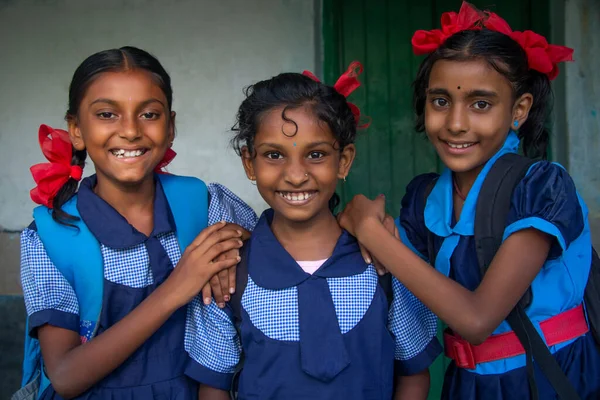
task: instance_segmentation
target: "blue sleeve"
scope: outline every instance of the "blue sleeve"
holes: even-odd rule
[[[229,309],[219,309],[214,302],[207,306],[202,303],[200,296],[196,296],[188,307],[188,322],[186,326],[185,347],[190,357],[185,370],[186,375],[198,382],[212,387],[224,390],[230,390],[232,379],[241,355],[241,345],[237,331],[228,313]]]
[[[393,277],[393,300],[389,312],[389,328],[394,338],[395,346],[396,372],[401,375],[412,375],[420,372],[429,367],[441,352],[442,348],[436,337],[437,329],[437,317],[424,305],[401,283]]]
[[[580,204],[574,182],[564,168],[557,164],[543,161],[533,165],[527,175],[517,186],[514,191],[504,236],[505,239],[512,234],[523,229],[534,228],[551,235],[555,240],[550,252],[550,258],[555,258],[561,255],[582,232],[585,224],[582,208]]]
[[[400,214],[396,221],[402,242],[414,252],[426,261],[429,259],[428,250],[428,231],[425,224],[424,214],[425,206],[425,191],[427,187],[438,175],[431,173],[417,176],[408,184],[405,195],[402,200]]]
[[[208,224],[212,225],[220,221],[224,221],[237,224],[249,231],[253,230],[258,218],[255,212],[247,204],[225,187],[216,183],[206,185],[210,195],[210,201],[208,211]]]
[[[27,314],[29,321],[29,334],[33,337],[37,337],[37,328],[46,324],[71,330],[79,333],[79,311],[77,297],[72,287],[52,262],[48,256],[42,243],[36,231],[32,229],[25,229],[21,234],[21,280]]]

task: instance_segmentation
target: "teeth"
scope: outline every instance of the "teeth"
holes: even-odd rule
[[[466,148],[471,146],[475,143],[457,144],[448,143],[448,144],[451,148],[460,149]]]
[[[292,193],[288,192],[278,192],[279,195],[284,198],[290,201],[303,201],[308,199],[312,197],[312,193],[306,192],[297,193],[297,192]]]
[[[135,150],[127,151],[123,149],[118,149],[120,150],[113,150],[112,153],[118,158],[123,158],[128,157],[126,158],[138,157],[144,154],[146,150]]]

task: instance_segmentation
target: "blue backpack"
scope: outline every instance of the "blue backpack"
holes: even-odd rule
[[[33,214],[39,236],[49,257],[75,291],[78,301],[80,313],[80,333],[83,341],[91,339],[97,332],[102,307],[104,274],[102,256],[99,243],[80,218],[74,223],[78,229],[59,224],[52,219],[51,210],[43,206],[35,208]],[[195,238],[208,224],[208,211],[209,195],[205,183],[197,178],[160,174],[159,178],[172,213],[176,227],[176,234],[182,253]],[[36,400],[50,384],[44,370],[39,341],[29,336],[28,321],[26,321],[22,386],[10,400]],[[79,218],[76,195],[63,206],[64,212]]]

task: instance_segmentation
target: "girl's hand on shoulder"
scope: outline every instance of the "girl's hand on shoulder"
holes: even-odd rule
[[[375,200],[371,200],[361,194],[354,197],[346,206],[344,210],[337,216],[338,222],[342,228],[346,230],[358,239],[363,232],[365,227],[369,222],[382,223],[386,217],[385,208],[385,196],[379,195]]]
[[[237,262],[236,265],[221,271],[210,279],[209,284],[205,285],[202,291],[202,296],[204,303],[208,305],[214,296],[215,301],[220,308],[225,308],[225,302],[229,302],[231,295],[235,292],[236,284],[236,272]],[[227,223],[222,229],[230,229],[242,232],[241,240],[244,241],[250,238],[251,233],[239,225],[231,223]],[[237,258],[239,255],[239,249],[233,249],[219,255],[214,261],[224,261],[222,260]]]
[[[241,239],[243,231],[234,229],[225,229],[226,223],[220,222],[204,229],[186,249],[176,267],[163,286],[168,285],[173,289],[168,291],[176,305],[182,306],[188,303],[193,297],[197,295],[208,282],[214,276],[220,271],[235,266],[239,261],[239,256],[215,260],[222,254],[233,250],[237,252],[243,243]]]

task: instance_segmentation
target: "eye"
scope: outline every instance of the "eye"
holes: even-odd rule
[[[154,112],[147,112],[145,113],[144,113],[140,116],[144,119],[157,119],[159,116],[159,114]]]
[[[116,115],[114,113],[110,112],[100,112],[95,115],[101,119],[111,119],[116,117]]]
[[[433,105],[442,108],[447,106],[449,102],[446,99],[442,98],[436,98],[432,100]]]
[[[478,101],[473,104],[473,107],[478,110],[485,110],[491,107],[491,105],[489,102],[481,100],[482,101]]]
[[[323,157],[326,155],[322,152],[318,151],[313,151],[309,153],[308,158],[311,159],[318,159]]]
[[[283,158],[283,157],[280,152],[272,151],[270,152],[268,152],[264,155],[269,159],[274,160],[278,160]]]

